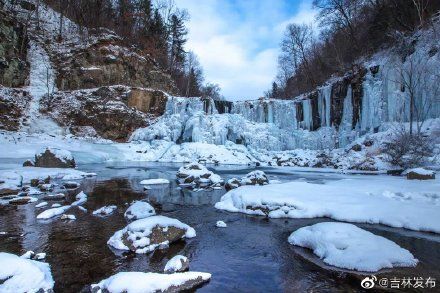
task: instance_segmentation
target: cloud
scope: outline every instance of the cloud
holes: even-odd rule
[[[282,0],[278,1],[268,0],[243,0],[239,1],[227,0],[177,0],[176,4],[181,8],[185,8],[189,11],[191,18],[188,24],[189,32],[187,49],[194,51],[198,56],[203,67],[206,79],[211,82],[217,83],[221,86],[223,94],[229,99],[233,100],[244,99],[254,99],[262,96],[265,90],[269,89],[276,74],[279,45],[285,27],[288,23],[295,22],[299,23],[312,21],[315,14],[311,6],[311,0],[296,1]]]

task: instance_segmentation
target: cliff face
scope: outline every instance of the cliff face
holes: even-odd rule
[[[148,90],[141,88],[133,88],[125,86],[111,86],[91,90],[59,91],[49,96],[44,96],[40,104],[40,111],[53,119],[60,125],[66,128],[72,133],[79,136],[94,136],[121,142],[126,141],[130,134],[138,128],[147,126],[164,113],[167,97],[163,92],[155,90]]]
[[[24,25],[20,22],[15,20],[4,11],[0,10],[0,84],[7,87],[20,87],[26,84],[29,72],[29,65],[26,61],[27,48],[28,44],[28,39],[26,34]]]
[[[73,90],[91,88],[121,84],[129,86],[152,88],[162,90],[171,93],[175,93],[176,89],[170,76],[159,69],[155,61],[147,55],[143,55],[135,50],[123,46],[120,38],[109,31],[103,30],[95,36],[96,40],[83,46],[73,47],[67,54],[57,54],[54,58],[54,63],[58,68],[58,73],[56,81],[59,90]]]
[[[122,39],[111,31],[105,29],[85,30],[64,17],[64,33],[62,39],[57,38],[60,15],[40,1],[39,19],[36,18],[34,1],[0,1],[0,84],[1,88],[0,101],[2,108],[0,114],[0,129],[14,131],[34,129],[31,131],[44,132],[46,129],[38,129],[38,119],[51,119],[62,128],[62,132],[80,135],[96,136],[123,142],[135,129],[149,125],[155,118],[163,114],[167,99],[167,93],[174,93],[176,89],[171,77],[158,67],[155,61],[148,55],[123,45]],[[12,91],[11,87],[19,88]]]

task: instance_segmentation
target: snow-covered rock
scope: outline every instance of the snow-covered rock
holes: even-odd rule
[[[41,213],[37,215],[37,219],[49,219],[60,215],[64,213],[69,209],[72,207],[69,205],[66,206],[58,207],[57,208],[53,208],[46,210]]]
[[[54,283],[51,273],[49,264],[23,258],[8,253],[0,252],[0,280],[3,280],[0,284],[0,292],[10,293],[23,292],[49,292],[53,289]]]
[[[135,293],[176,292],[195,289],[202,284],[210,280],[212,274],[197,272],[188,272],[169,274],[150,273],[138,272],[120,272],[96,284],[91,285],[93,292],[102,293],[106,292],[115,293]]]
[[[51,194],[47,195],[42,198],[43,200],[52,201],[64,200],[66,196],[64,196],[66,195],[62,193],[58,193],[56,194]]]
[[[170,218],[163,216],[153,216],[143,219],[137,220],[129,224],[125,228],[114,233],[107,243],[108,244],[113,247],[120,250],[130,250],[137,253],[147,253],[159,248],[166,247],[173,242],[183,238],[191,238],[196,236],[195,230],[191,227],[183,223],[176,219]]]
[[[164,269],[164,272],[170,274],[170,273],[183,272],[188,270],[189,268],[189,262],[188,258],[182,255],[176,255],[167,262]]]
[[[265,185],[269,184],[269,181],[266,175],[263,171],[259,170],[254,170],[256,171],[252,171],[240,179],[235,178],[229,179],[225,185],[226,190],[229,190],[237,188],[240,186],[247,185]]]
[[[94,213],[91,214],[95,215],[100,216],[106,216],[112,214],[117,208],[118,207],[114,205],[110,205],[108,206],[104,206],[92,212]]]
[[[215,174],[211,171],[210,171],[204,166],[200,164],[196,163],[191,163],[184,166],[180,167],[176,175],[179,184],[187,186],[202,188],[208,188],[221,186],[223,181],[219,175]]]
[[[124,216],[128,221],[132,221],[149,217],[155,215],[155,210],[148,202],[142,201],[135,201],[135,202],[131,204],[124,214]]]
[[[48,147],[43,150],[39,152],[35,155],[35,167],[58,168],[75,168],[76,164],[74,159],[70,151],[62,149]]]
[[[80,183],[73,181],[66,181],[68,182],[64,182],[63,185],[65,188],[70,189],[75,189],[79,187],[80,185]]]
[[[64,214],[61,216],[61,220],[66,220],[71,221],[76,220],[76,216],[71,214]]]
[[[345,223],[325,222],[298,229],[289,236],[288,243],[310,249],[327,264],[341,268],[360,271],[375,272],[383,268],[402,267],[407,266],[412,267],[417,265],[418,261],[408,250],[402,248],[395,243],[383,237],[375,235],[354,225]]]
[[[39,203],[34,207],[38,208],[41,208],[47,206],[48,204],[48,203],[44,201],[45,202],[41,202]]]
[[[57,203],[55,203],[51,205],[51,208],[54,208],[61,207],[61,204]]]
[[[440,183],[437,179],[425,182],[404,179],[400,177],[378,176],[365,178],[337,180],[319,184],[303,182],[293,182],[261,186],[243,186],[226,193],[215,206],[218,209],[234,212],[240,212],[250,214],[267,216],[273,218],[303,218],[326,217],[342,221],[376,224],[380,224],[413,230],[440,233],[440,215],[439,211]]]
[[[406,175],[407,179],[412,180],[426,180],[435,179],[435,172],[431,170],[429,170],[422,168],[413,168],[415,169],[410,169],[406,170],[401,174]]]
[[[75,199],[77,199],[70,205],[75,206],[79,206],[85,203],[87,200],[88,199],[87,194],[86,194],[82,191],[76,195]]]
[[[170,181],[166,179],[159,178],[157,179],[146,179],[141,181],[140,184],[145,185],[152,185],[165,184],[169,184],[170,182]]]
[[[27,251],[27,252],[20,256],[22,258],[36,260],[42,260],[46,258],[46,253],[36,253],[33,251]]]
[[[227,226],[227,224],[223,221],[217,221],[216,223],[216,227],[222,228],[226,228]]]

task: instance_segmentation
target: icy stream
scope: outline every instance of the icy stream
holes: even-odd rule
[[[7,235],[0,235],[0,251],[21,254],[29,250],[47,253],[46,261],[50,263],[55,283],[55,292],[79,292],[89,285],[120,271],[144,271],[161,272],[167,261],[177,254],[186,255],[190,260],[190,270],[212,272],[212,280],[198,291],[203,292],[302,292],[311,291],[354,292],[361,291],[360,282],[364,275],[348,272],[342,272],[324,265],[307,250],[295,248],[286,241],[290,233],[298,228],[329,220],[325,219],[267,219],[263,217],[223,212],[215,209],[214,205],[226,191],[194,192],[176,189],[175,176],[179,164],[132,163],[105,165],[79,165],[80,170],[97,173],[98,177],[84,180],[80,188],[88,194],[88,201],[83,205],[89,212],[73,209],[68,212],[75,215],[78,220],[68,222],[57,219],[46,221],[37,220],[35,216],[42,211],[32,205],[0,207],[0,231],[6,231]],[[123,254],[111,250],[105,243],[113,233],[127,224],[123,215],[130,201],[148,198],[159,214],[179,219],[195,228],[197,237],[171,245],[169,249],[146,255]],[[391,240],[411,251],[420,262],[416,268],[399,268],[378,273],[378,277],[430,277],[440,279],[440,239],[438,235],[391,228],[378,225],[355,224],[362,228]],[[287,168],[262,168],[270,178],[285,181],[297,180],[320,183],[324,180],[339,180],[350,176],[341,174],[298,171],[293,171]],[[218,166],[215,171],[225,179],[242,176],[252,169],[240,166]],[[139,181],[152,178],[165,178],[171,180],[171,185],[153,186],[145,191]],[[106,217],[95,217],[91,212],[105,205],[116,205],[118,210]],[[217,220],[226,221],[228,228],[215,228]]]

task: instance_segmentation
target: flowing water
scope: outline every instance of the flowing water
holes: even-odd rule
[[[127,165],[81,165],[78,169],[98,173],[97,177],[82,181],[81,189],[88,194],[88,200],[84,205],[88,212],[73,208],[67,213],[76,215],[77,220],[68,222],[57,219],[42,221],[36,219],[36,214],[42,212],[31,204],[20,206],[0,206],[0,231],[7,231],[8,235],[0,236],[0,251],[21,254],[29,250],[48,253],[46,260],[51,266],[56,292],[77,292],[89,290],[89,285],[122,271],[162,272],[166,262],[176,254],[182,254],[190,258],[190,270],[213,273],[211,281],[197,291],[204,292],[361,292],[360,282],[366,275],[327,267],[307,250],[294,247],[287,242],[288,235],[298,228],[330,219],[267,219],[263,217],[217,211],[213,206],[226,191],[221,190],[194,192],[178,188],[174,180],[178,165],[168,164],[139,163]],[[169,248],[146,255],[123,253],[110,249],[106,243],[111,234],[127,225],[123,215],[130,201],[147,198],[155,207],[158,214],[176,218],[195,228],[198,237],[172,244]],[[433,277],[440,281],[440,236],[428,233],[421,233],[375,225],[362,224],[358,226],[394,241],[411,252],[421,261],[416,268],[394,269],[377,273],[377,277]],[[319,183],[325,180],[337,180],[348,176],[334,173],[302,172],[278,168],[262,168],[270,178],[283,181],[300,180]],[[223,166],[212,169],[224,178],[239,177],[250,171],[247,167],[232,167]],[[149,178],[168,178],[171,182],[170,186],[158,185],[146,190],[139,184],[140,180]],[[115,213],[106,217],[93,216],[91,212],[105,205],[118,205]],[[215,224],[219,219],[227,222],[228,228],[216,228]]]

